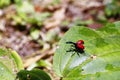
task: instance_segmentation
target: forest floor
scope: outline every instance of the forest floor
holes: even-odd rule
[[[96,29],[101,27],[108,22],[112,22],[120,20],[120,11],[115,13],[107,9],[110,7],[106,4],[110,4],[112,0],[57,0],[59,1],[51,0],[30,0],[30,2],[21,0],[21,3],[18,3],[14,1],[16,0],[12,0],[9,5],[5,6],[0,9],[0,47],[5,47],[10,48],[17,51],[20,55],[22,58],[24,63],[24,67],[27,68],[34,63],[38,62],[39,61],[43,61],[43,63],[47,63],[50,66],[46,66],[41,64],[40,68],[48,72],[51,76],[53,80],[59,80],[59,77],[56,76],[52,68],[53,56],[58,45],[59,40],[60,40],[66,31],[71,27],[76,25],[79,26],[87,26],[85,27]]]

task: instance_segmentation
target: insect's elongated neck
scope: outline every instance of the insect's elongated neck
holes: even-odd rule
[[[69,41],[65,43],[68,44],[72,44],[76,45],[76,43]]]

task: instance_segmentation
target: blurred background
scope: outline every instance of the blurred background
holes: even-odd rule
[[[10,48],[17,51],[22,58],[24,63],[24,67],[27,68],[38,67],[46,71],[51,75],[54,80],[59,80],[59,79],[54,73],[52,69],[52,64],[53,56],[57,47],[59,41],[67,30],[71,27],[76,26],[87,26],[85,27],[96,29],[101,27],[105,24],[109,22],[114,22],[120,20],[120,0],[0,0],[0,47],[5,47]]]

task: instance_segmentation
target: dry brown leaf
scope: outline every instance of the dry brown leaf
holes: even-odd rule
[[[102,5],[102,3],[101,3],[96,0],[75,0],[74,3],[76,6],[80,6],[86,8],[94,7],[98,7]]]
[[[65,18],[65,8],[60,8],[62,9],[57,10],[50,19],[49,19],[44,22],[45,28],[47,28],[47,29],[55,27],[61,24],[61,23]]]

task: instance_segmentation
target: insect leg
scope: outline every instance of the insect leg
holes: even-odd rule
[[[67,52],[75,52],[75,49],[72,48],[66,51]]]
[[[80,58],[80,55],[77,51],[77,54]]]
[[[75,52],[71,55],[72,57],[75,53]]]

